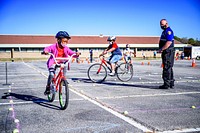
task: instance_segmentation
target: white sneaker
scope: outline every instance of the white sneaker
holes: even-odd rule
[[[110,76],[114,76],[116,74],[112,72],[108,74]]]

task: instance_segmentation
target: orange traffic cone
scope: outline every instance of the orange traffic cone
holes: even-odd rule
[[[196,67],[196,63],[194,58],[192,61],[192,67]]]
[[[162,69],[164,66],[163,62],[161,65]]]
[[[148,65],[150,65],[150,62],[148,62]]]
[[[74,57],[71,62],[73,63],[75,61]]]

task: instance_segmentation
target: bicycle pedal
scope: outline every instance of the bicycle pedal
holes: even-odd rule
[[[45,92],[44,93],[45,96],[50,94],[50,91],[49,93]]]

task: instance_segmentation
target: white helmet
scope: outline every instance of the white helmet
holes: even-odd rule
[[[126,44],[126,48],[130,48],[130,45],[128,44]]]
[[[108,41],[115,41],[116,39],[116,37],[114,36],[109,36],[107,40]]]

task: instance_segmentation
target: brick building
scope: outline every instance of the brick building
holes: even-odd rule
[[[56,38],[52,35],[0,35],[0,57],[3,58],[8,58],[11,56],[11,52],[13,57],[14,58],[18,58],[23,55],[25,57],[40,57],[42,56],[38,53],[43,50],[43,48],[54,43],[56,43]],[[131,49],[132,49],[136,52],[136,56],[139,57],[141,56],[141,51],[145,51],[149,57],[153,56],[153,52],[151,51],[158,50],[158,46],[159,38],[161,37],[155,36],[116,36],[117,40],[116,41],[121,50],[125,49],[126,44],[130,44]],[[89,48],[93,49],[94,55],[95,56],[97,57],[102,51],[104,49],[108,46],[107,37],[109,36],[105,36],[101,35],[102,36],[71,36],[68,46],[73,50],[77,49],[78,47],[80,51],[82,54],[82,56],[87,57],[89,54]],[[187,46],[185,44],[181,44],[181,43],[175,40],[175,49],[180,50],[182,50],[183,46]]]

